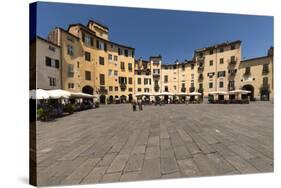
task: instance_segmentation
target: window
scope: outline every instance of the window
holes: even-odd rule
[[[268,86],[268,77],[263,77],[263,85],[264,87]]]
[[[215,72],[209,72],[211,73],[207,73],[207,75],[210,79],[211,78],[215,75]]]
[[[144,92],[148,93],[149,92],[149,88],[144,88]]]
[[[79,61],[78,63],[77,61],[77,67],[79,70],[80,65]]]
[[[124,71],[125,71],[125,63],[123,62],[121,62],[120,65],[121,70]]]
[[[133,84],[132,77],[129,77],[128,79],[128,83],[131,84]]]
[[[219,83],[219,88],[223,88],[224,87],[224,83],[225,82],[221,81]]]
[[[55,87],[56,85],[56,78],[52,77],[49,77],[49,85]]]
[[[114,87],[114,90],[117,91],[118,91],[118,87]]]
[[[126,48],[124,51],[124,54],[127,58],[128,56],[128,50]]]
[[[132,67],[132,63],[128,63],[128,68],[129,72],[132,72],[133,68]]]
[[[245,74],[250,74],[250,67],[246,67]]]
[[[194,74],[191,74],[191,78],[193,81],[194,77]]]
[[[55,60],[55,68],[59,68],[59,60]]]
[[[108,59],[110,62],[114,59],[113,58],[112,54],[108,54]]]
[[[225,71],[219,71],[218,73],[218,77],[225,77]]]
[[[235,82],[236,81],[232,80],[230,81],[229,82],[229,90],[234,90],[235,88]]]
[[[191,67],[192,71],[194,68],[194,64],[192,62]]]
[[[149,79],[149,85],[151,85],[151,79]]]
[[[93,46],[93,38],[91,36],[87,35],[83,32],[82,33],[82,40],[85,44]]]
[[[118,76],[118,71],[114,71],[114,76]]]
[[[209,53],[210,53],[211,56],[213,53],[213,49],[211,49]]]
[[[105,85],[105,75],[104,74],[100,74],[99,76],[100,80],[100,85]]]
[[[230,58],[231,62],[235,62],[235,56],[231,56],[231,60]]]
[[[99,56],[99,63],[100,65],[104,65],[104,57]]]
[[[203,89],[203,84],[201,82],[199,85],[199,89]]]
[[[74,65],[72,64],[68,64],[68,77],[72,78],[73,76],[74,78]]]
[[[111,69],[108,70],[108,75],[111,76],[113,76],[113,70]]]
[[[68,83],[68,87],[69,89],[73,89],[74,87],[74,83]]]
[[[234,50],[235,49],[235,45],[233,43],[231,46],[231,50]]]
[[[168,83],[168,75],[165,75],[164,78],[164,83]]]
[[[51,51],[55,52],[55,47],[49,45],[48,49]]]
[[[209,82],[209,87],[210,89],[213,88],[213,82]]]
[[[182,65],[182,71],[185,71],[185,65]]]
[[[168,92],[168,86],[164,86],[166,87],[164,88],[165,92]]]
[[[220,64],[223,64],[224,63],[224,59],[222,58],[220,58]]]
[[[213,60],[210,60],[209,62],[209,66],[213,66]]]
[[[51,58],[46,56],[45,59],[45,65],[51,67]]]
[[[85,51],[84,56],[85,54],[85,60],[87,61],[91,61],[91,54],[90,53]]]
[[[113,87],[111,86],[109,86],[109,91],[113,91]]]
[[[269,71],[269,64],[263,64],[263,68],[262,72],[264,73],[268,73]]]
[[[178,87],[174,86],[174,90],[178,89],[176,88]]]
[[[74,55],[73,46],[71,45],[67,45],[67,54],[71,56],[73,56]]]
[[[141,82],[141,78],[138,78],[138,83],[140,86]]]
[[[148,85],[149,83],[149,82],[148,78],[144,78],[144,85]]]
[[[89,71],[85,71],[85,80],[91,80],[91,72]]]
[[[120,48],[118,48],[118,55],[122,55],[122,49]]]
[[[140,88],[138,88],[137,91],[140,92],[143,90]]]
[[[118,61],[118,56],[114,56],[114,61]]]
[[[185,88],[185,83],[182,83],[182,86],[180,87]]]
[[[133,89],[132,88],[128,88],[129,93],[130,92],[133,92]]]
[[[224,48],[220,48],[220,52],[224,52]]]
[[[73,42],[74,42],[73,38],[72,37],[68,35],[67,38],[68,41]]]

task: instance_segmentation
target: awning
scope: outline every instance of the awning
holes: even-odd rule
[[[182,92],[178,93],[174,94],[174,95],[179,96],[187,96],[189,94]]]
[[[153,94],[151,93],[138,93],[134,95],[137,97],[142,96],[153,96]]]
[[[191,96],[201,96],[202,94],[198,92],[192,92],[187,95]]]
[[[71,97],[74,98],[97,98],[97,96],[84,93],[79,92],[77,93],[71,93]]]
[[[55,90],[50,90],[46,91],[48,92],[51,99],[59,99],[63,98],[66,99],[70,98],[72,93],[71,92],[59,89]]]
[[[50,98],[49,94],[46,90],[40,89],[32,89],[34,90],[30,90],[29,93],[29,98],[33,99],[37,99],[39,100],[44,99],[48,99]]]
[[[211,91],[213,92],[209,92],[208,94],[213,95],[226,95],[230,93],[223,91]]]
[[[229,91],[229,94],[247,94],[251,93],[251,91],[245,90],[232,90],[234,91]]]
[[[156,93],[155,96],[173,96],[175,94],[167,92],[163,92],[161,93]]]

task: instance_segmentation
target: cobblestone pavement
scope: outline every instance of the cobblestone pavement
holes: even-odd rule
[[[57,119],[52,122],[37,122],[37,141],[38,185],[54,185],[83,184],[105,182],[128,181],[168,178],[238,174],[266,172],[273,172],[273,104],[264,102],[239,105],[218,105],[204,104],[152,106],[145,106],[143,111],[133,112],[131,105],[125,104],[101,106],[101,108],[78,112],[72,115]]]

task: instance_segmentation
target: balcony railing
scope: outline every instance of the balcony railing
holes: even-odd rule
[[[195,87],[190,87],[189,90],[189,92],[194,92],[195,91]]]
[[[205,57],[203,55],[202,57],[198,56],[197,58],[197,62],[200,63],[204,63],[205,59]]]
[[[230,58],[228,62],[229,62],[230,65],[235,65],[237,62],[237,58]]]
[[[204,70],[204,66],[202,65],[201,64],[198,68],[198,71],[201,72]]]
[[[203,93],[204,89],[203,88],[199,88],[198,91],[199,93]]]
[[[229,84],[228,88],[228,92],[229,91],[235,90],[235,86],[230,86]]]
[[[123,91],[125,91],[127,86],[126,83],[120,83],[120,89]]]
[[[153,73],[153,77],[160,77],[160,73]]]

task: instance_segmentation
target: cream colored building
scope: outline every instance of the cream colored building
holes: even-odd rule
[[[154,90],[152,82],[153,80],[151,68],[151,62],[145,60],[139,59],[135,61],[135,75],[134,77],[135,93],[150,93],[152,94]]]
[[[56,28],[50,32],[48,39],[61,46],[62,52],[62,58],[63,70],[62,75],[63,89],[67,90],[87,93],[92,94],[96,93],[100,95],[100,103],[107,103],[131,101],[133,99],[134,87],[134,48],[109,41],[109,31],[108,27],[95,21],[90,20],[86,26],[78,23],[78,24],[70,24],[67,31],[61,28]]]
[[[60,47],[53,43],[41,37],[36,37],[36,39],[32,42],[30,46],[31,50],[30,63],[30,89],[36,89],[36,88],[49,90],[52,89],[60,89],[61,87],[61,51]]]

